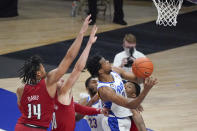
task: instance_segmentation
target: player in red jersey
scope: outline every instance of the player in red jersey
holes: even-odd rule
[[[95,35],[98,27],[94,26],[91,32],[89,40],[82,54],[76,64],[72,72],[66,81],[60,80],[57,90],[57,97],[55,101],[55,108],[53,116],[52,127],[52,131],[74,131],[75,125],[75,111],[84,114],[84,115],[87,114],[89,115],[96,114],[100,113],[100,111],[93,108],[87,107],[83,107],[77,104],[74,104],[73,100],[72,89],[73,86],[79,77],[81,72],[84,68],[89,54],[90,49],[93,43],[95,43],[95,42],[97,38]]]
[[[57,68],[53,70],[48,73],[45,72],[45,69],[42,64],[40,57],[36,56],[34,56],[27,60],[22,68],[21,67],[20,77],[25,85],[22,87],[17,89],[17,102],[22,115],[18,120],[17,125],[16,123],[15,131],[27,131],[25,130],[31,131],[46,130],[49,126],[51,119],[52,121],[52,116],[54,108],[54,98],[56,93],[58,80],[66,73],[69,67],[77,55],[81,46],[82,41],[84,35],[88,28],[88,24],[91,22],[90,17],[89,15],[85,20],[81,29],[77,37],[74,42],[71,46],[63,59]]]
[[[133,114],[131,122],[131,126],[130,131],[146,131],[146,128],[142,115],[139,113],[144,110],[143,109],[140,105],[140,107],[136,109],[131,109],[131,111]],[[137,83],[128,81],[125,83],[125,87],[127,95],[128,98],[132,98],[134,99],[139,96],[141,89],[141,88]]]

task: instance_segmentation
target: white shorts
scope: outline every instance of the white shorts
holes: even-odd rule
[[[114,117],[104,117],[102,121],[102,126],[104,130],[105,131],[130,131],[131,123],[131,121],[129,117],[120,118]]]

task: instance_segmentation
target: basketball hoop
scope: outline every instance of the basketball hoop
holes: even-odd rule
[[[177,22],[177,16],[179,12],[179,11],[181,8],[183,1],[184,0],[153,0],[154,3],[157,9],[158,13],[158,17],[156,21],[156,24],[160,25],[169,26],[176,26]]]

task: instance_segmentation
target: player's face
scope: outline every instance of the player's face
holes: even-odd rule
[[[102,68],[105,72],[110,73],[112,69],[111,65],[108,60],[105,60],[105,58],[102,58],[100,61],[101,66],[101,70]]]
[[[40,74],[41,79],[42,78],[46,77],[46,72],[44,67],[41,63],[40,65],[40,72],[39,70]]]
[[[97,81],[98,81],[97,78],[92,78],[89,82],[87,89],[88,89],[89,93],[91,93],[91,95],[95,95],[97,92],[97,84],[98,86]]]
[[[126,93],[127,93],[127,97],[131,98],[135,98],[136,96],[136,92],[135,85],[133,83],[129,82],[128,81],[125,85]]]

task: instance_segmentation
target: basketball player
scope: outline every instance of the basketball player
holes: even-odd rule
[[[89,95],[88,97],[81,100],[80,99],[80,104],[94,107],[95,108],[102,108],[102,104],[100,99],[98,98],[96,102],[90,104],[90,101],[93,99],[95,99],[95,96],[99,96],[97,94],[97,78],[93,77],[89,77],[85,82],[85,85]],[[102,114],[99,114],[95,115],[90,115],[86,116],[86,118],[90,128],[91,128],[91,131],[103,131],[102,124],[102,118],[105,116]],[[76,117],[77,120],[79,120],[83,118],[85,116],[83,115],[77,114]]]
[[[130,109],[134,109],[138,107],[150,90],[157,82],[157,79],[150,78],[146,78],[144,82],[144,88],[140,95],[135,99],[133,100],[127,98],[126,93],[123,82],[121,77],[122,77],[127,80],[133,81],[137,81],[137,79],[132,73],[126,72],[122,69],[121,68],[111,67],[111,64],[101,56],[93,56],[87,63],[87,68],[91,75],[97,77],[98,77],[98,86],[97,88],[99,95],[103,102],[105,107],[111,110],[109,117],[104,117],[102,121],[102,126],[105,131],[114,131],[118,130],[123,131],[130,131],[131,121],[129,117],[133,114],[130,111]]]
[[[79,112],[85,115],[86,114],[90,115],[95,114],[103,113],[103,110],[98,110],[91,108],[86,107],[87,111],[83,110],[78,104],[74,104],[73,101],[72,88],[75,83],[79,77],[82,70],[84,69],[91,47],[95,42],[97,38],[95,35],[98,27],[94,26],[90,35],[90,37],[85,49],[77,62],[72,72],[68,78],[63,84],[62,86],[60,83],[60,88],[57,89],[57,95],[55,99],[55,111],[53,114],[52,131],[74,131],[75,125],[75,108],[77,113],[78,112]]]
[[[146,128],[144,121],[141,114],[140,113],[137,109],[131,109],[132,113],[133,113],[132,120],[131,130],[129,131],[147,131]],[[140,87],[137,83],[129,81],[128,80],[125,84],[125,88],[127,95],[128,98],[135,98],[139,96],[141,88]]]
[[[57,82],[65,73],[77,55],[79,51],[85,32],[87,31],[88,25],[91,21],[89,15],[85,20],[81,29],[76,39],[69,49],[65,56],[57,68],[53,70],[48,73],[45,72],[45,69],[43,65],[39,56],[33,56],[25,62],[25,63],[21,69],[20,76],[20,77],[25,85],[22,87],[17,89],[16,93],[17,95],[17,102],[22,115],[18,120],[17,125],[16,123],[15,131],[32,131],[45,130],[49,127],[50,121],[51,121],[54,108],[54,99],[56,92]]]

